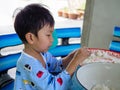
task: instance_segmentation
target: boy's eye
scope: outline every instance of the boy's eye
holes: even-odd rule
[[[51,36],[49,33],[47,36]]]

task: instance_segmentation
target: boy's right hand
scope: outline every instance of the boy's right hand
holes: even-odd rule
[[[73,58],[75,59],[73,60],[78,60],[76,61],[80,64],[82,64],[83,61],[90,56],[91,53],[90,52],[88,49],[89,48],[84,47],[79,49],[78,49],[75,54]]]
[[[72,76],[78,65],[82,65],[82,62],[87,58],[90,56],[90,52],[86,47],[82,47],[84,48],[81,48],[76,51],[75,52],[75,53],[71,61],[67,67],[66,69],[69,73],[71,76]]]

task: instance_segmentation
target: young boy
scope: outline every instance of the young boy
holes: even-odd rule
[[[17,63],[16,77],[15,81],[14,90],[68,90],[69,84],[70,79],[76,69],[76,67],[82,63],[90,54],[87,50],[87,48],[82,48],[75,51],[71,53],[67,56],[61,60],[58,60],[54,57],[48,52],[47,51],[53,42],[52,33],[54,29],[54,20],[51,14],[48,9],[39,4],[32,4],[27,6],[17,14],[14,25],[15,29],[16,32],[24,44],[25,47]],[[55,73],[57,72],[58,74]]]

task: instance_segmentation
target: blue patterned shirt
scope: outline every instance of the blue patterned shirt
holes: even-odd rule
[[[16,75],[14,87],[14,90],[68,90],[70,78],[70,76],[67,71],[62,68],[62,60],[58,60],[54,57],[48,52],[47,52],[43,54],[40,55],[42,55],[44,60],[46,64],[46,67],[44,68],[39,60],[35,60],[37,59],[29,55],[24,52],[22,52],[20,57],[17,63]]]

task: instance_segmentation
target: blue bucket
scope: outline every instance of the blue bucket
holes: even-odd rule
[[[78,71],[80,67],[79,65],[75,72],[73,76],[71,81],[71,85],[69,86],[71,86],[70,90],[87,90],[80,82],[77,77],[77,71]]]

